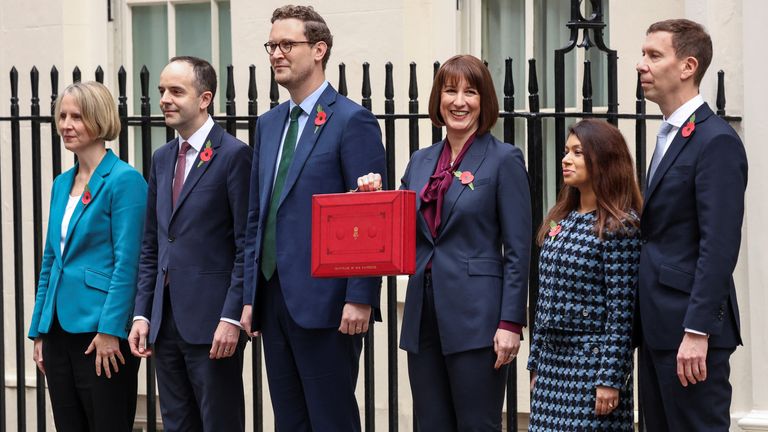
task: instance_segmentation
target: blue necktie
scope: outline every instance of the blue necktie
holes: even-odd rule
[[[650,185],[653,177],[664,155],[664,149],[668,135],[673,126],[669,123],[663,121],[657,135],[656,146],[652,158],[647,179],[647,184]]]
[[[270,280],[276,269],[276,221],[280,198],[285,183],[285,179],[294,154],[298,135],[298,118],[303,112],[300,106],[296,105],[290,112],[290,122],[283,145],[282,153],[272,191],[264,234],[263,247],[261,257],[261,270],[266,280]]]

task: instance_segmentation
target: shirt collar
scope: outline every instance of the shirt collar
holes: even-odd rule
[[[302,108],[303,114],[309,115],[314,108],[318,100],[329,84],[329,83],[326,79],[316,90],[307,97],[298,105]],[[289,105],[289,111],[293,109],[297,104],[292,100],[290,100]]]
[[[704,104],[703,97],[699,94],[694,97],[685,103],[672,113],[669,117],[663,120],[677,128],[683,127],[682,126],[700,106]]]
[[[204,144],[206,139],[210,133],[215,123],[209,115],[205,123],[194,133],[186,140],[195,151],[200,152],[200,151]],[[183,138],[179,137],[181,143],[184,141]]]

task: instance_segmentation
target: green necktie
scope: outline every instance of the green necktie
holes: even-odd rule
[[[296,105],[290,112],[290,123],[285,138],[281,157],[274,183],[266,222],[266,228],[264,233],[263,248],[261,256],[261,270],[266,280],[270,280],[276,269],[276,220],[280,197],[285,183],[285,179],[294,154],[297,141],[299,125],[297,120],[303,111],[300,106]]]

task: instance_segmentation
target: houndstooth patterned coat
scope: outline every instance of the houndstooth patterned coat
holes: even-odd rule
[[[631,344],[632,320],[635,301],[640,246],[639,231],[605,233],[600,240],[593,229],[596,216],[592,213],[583,214],[573,211],[559,223],[561,230],[557,235],[548,237],[541,250],[539,268],[540,291],[536,309],[535,328],[527,369],[538,373],[531,401],[530,431],[633,431],[632,369],[633,359]],[[595,395],[598,384],[619,389],[619,407],[606,416],[596,416],[595,411]]]

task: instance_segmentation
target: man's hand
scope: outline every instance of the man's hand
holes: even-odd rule
[[[530,372],[530,392],[533,392],[537,378],[537,373],[535,370]]]
[[[687,387],[688,383],[693,384],[706,380],[707,374],[706,361],[708,346],[708,336],[686,332],[680,345],[677,356],[677,375],[683,387]]]
[[[43,340],[39,337],[34,339],[33,359],[35,362],[37,367],[41,373],[45,375],[45,370],[43,358],[42,348]]]
[[[261,333],[258,331],[252,331],[252,305],[244,305],[240,321],[242,328],[250,338],[258,337]]]
[[[149,323],[141,319],[135,319],[128,337],[128,340],[131,352],[134,356],[142,358],[149,358],[152,354],[152,350],[148,346]]]
[[[343,309],[341,323],[339,329],[341,333],[349,335],[362,334],[368,331],[370,318],[372,309],[371,305],[354,303],[346,303]]]
[[[209,359],[220,359],[232,356],[236,350],[241,329],[237,326],[228,322],[220,321],[215,331],[212,346],[209,355]]]
[[[494,366],[494,369],[498,369],[504,365],[512,362],[519,352],[521,335],[508,330],[501,329],[497,329],[493,340],[494,344],[494,350],[497,355],[497,359]]]
[[[83,354],[88,355],[92,352],[95,352],[95,371],[97,376],[101,376],[102,370],[103,369],[108,379],[115,373],[119,372],[118,359],[121,364],[125,365],[125,360],[119,348],[119,339],[115,336],[101,333],[97,333]]]

